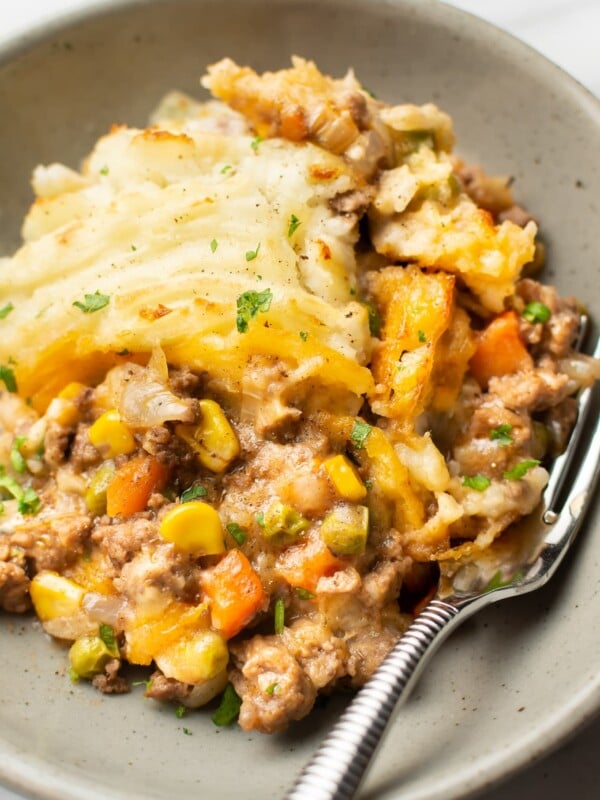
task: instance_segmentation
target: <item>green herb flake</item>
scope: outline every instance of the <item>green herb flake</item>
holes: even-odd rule
[[[99,171],[101,175],[108,175],[109,173],[109,167],[105,165]]]
[[[218,247],[218,243],[216,239],[213,238],[210,243],[210,247],[212,254],[213,252],[214,254]]]
[[[247,291],[238,297],[237,302],[237,311],[236,324],[238,332],[243,333],[247,332],[249,321],[257,316],[259,312],[266,313],[270,308],[273,296],[270,288],[261,292],[251,291]]]
[[[255,516],[256,521],[260,527],[264,528],[265,526],[265,519],[264,512],[260,511],[262,512],[258,512]]]
[[[207,491],[205,487],[200,485],[194,485],[183,491],[181,495],[181,502],[184,503],[189,502],[195,500],[199,498],[203,498],[207,496]]]
[[[368,490],[372,490],[374,485],[374,481],[371,479],[366,479],[364,482],[365,486]]]
[[[316,595],[308,590],[302,587],[295,587],[295,591],[298,597],[303,600],[310,600],[315,599]]]
[[[226,524],[226,528],[229,533],[239,546],[243,545],[247,538],[247,534],[245,530],[235,522]]]
[[[233,165],[225,164],[220,171],[221,174],[225,174],[231,170]]]
[[[357,450],[358,449],[362,449],[367,438],[371,432],[372,426],[361,420],[355,420],[353,428],[351,433],[350,438]]]
[[[427,341],[426,335],[425,335],[424,331],[420,330],[418,330],[418,341],[421,343],[426,343]]]
[[[380,333],[381,329],[381,318],[379,313],[375,306],[370,303],[364,303],[368,314],[369,329],[372,336],[378,337]]]
[[[349,290],[350,295],[352,296],[356,296],[357,293],[356,288],[352,287]]]
[[[123,348],[122,350],[117,352],[116,354],[119,356],[126,356],[130,354],[130,352],[127,348]]]
[[[278,598],[275,603],[274,610],[274,628],[275,634],[282,634],[285,626],[285,604],[283,598]]]
[[[465,476],[463,479],[462,485],[475,490],[481,492],[487,489],[491,484],[491,480],[486,476],[480,474],[473,476]]]
[[[181,704],[179,704],[175,709],[175,715],[178,719],[182,719],[186,714],[187,710],[186,707]]]
[[[20,451],[21,446],[25,443],[27,437],[21,436],[16,436],[13,441],[9,456],[10,458],[10,462],[14,470],[18,473],[24,473],[27,468],[26,462]]]
[[[100,623],[98,633],[99,637],[106,646],[108,650],[113,657],[118,658],[120,654],[119,651],[114,630],[110,625],[104,623]]]
[[[7,303],[4,307],[0,308],[0,320],[5,319],[8,315],[14,308],[14,306],[12,302]]]
[[[512,436],[510,435],[512,430],[512,425],[508,424],[502,424],[497,427],[490,430],[489,436],[490,440],[497,442],[500,447],[510,446],[514,441]]]
[[[79,682],[79,676],[72,666],[71,668],[70,666],[68,673],[70,679],[73,684],[75,684]]]
[[[218,726],[226,726],[231,724],[237,719],[242,702],[241,698],[237,694],[230,682],[225,688],[218,708],[211,718],[214,724]]]
[[[131,685],[134,686],[139,686],[143,685],[144,686],[146,691],[150,690],[151,686],[152,686],[152,682],[151,678],[148,678],[148,679],[136,681],[133,681]]]
[[[0,464],[0,488],[5,490],[15,499],[19,501],[23,498],[24,492],[23,488],[20,485],[14,478],[6,474],[5,468]]]
[[[22,497],[18,499],[18,511],[23,515],[34,515],[38,513],[41,507],[41,502],[39,497],[34,489],[30,487],[24,490]]]
[[[250,146],[254,151],[256,153],[261,142],[264,141],[263,137],[259,136],[257,136],[251,141]]]
[[[280,692],[280,687],[278,683],[274,683],[270,685],[265,689],[265,693],[271,696]]]
[[[260,241],[256,246],[255,250],[250,250],[246,251],[245,256],[246,261],[249,262],[257,258],[260,248]]]
[[[545,323],[551,318],[551,310],[544,304],[539,301],[532,301],[526,305],[522,313],[522,317],[531,323]]]
[[[507,580],[503,580],[502,573],[500,570],[496,572],[487,585],[484,590],[485,592],[489,592],[495,589],[511,585],[514,582],[519,580],[523,577],[523,573],[519,569],[512,577]]]
[[[4,505],[1,501],[0,503],[0,514],[1,516],[4,512]]]
[[[306,342],[308,337],[308,332],[304,331],[300,331],[299,334],[300,337],[302,341]]]
[[[518,480],[524,477],[529,470],[539,465],[540,461],[536,459],[528,459],[520,462],[511,469],[504,472],[503,477],[509,480]]]
[[[4,365],[0,365],[0,379],[4,384],[8,392],[15,393],[18,391],[17,384],[13,369],[9,367]]]
[[[193,734],[193,733],[189,728],[185,727],[183,727],[182,730],[185,735],[192,736]]]
[[[137,252],[137,249],[136,245],[132,244],[131,245],[131,250],[135,252],[136,250]]]
[[[110,301],[110,296],[101,294],[98,289],[92,294],[84,294],[84,302],[76,301],[72,303],[73,306],[79,309],[84,313],[93,313],[98,311],[107,306]]]
[[[291,214],[290,220],[288,228],[288,238],[291,238],[297,229],[301,224],[301,222],[295,214]]]

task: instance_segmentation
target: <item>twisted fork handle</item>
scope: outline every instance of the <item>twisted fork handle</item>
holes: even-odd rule
[[[367,769],[400,697],[408,694],[426,660],[458,622],[458,616],[463,608],[435,599],[420,613],[372,677],[357,694],[302,772],[285,800],[350,800],[354,795]]]

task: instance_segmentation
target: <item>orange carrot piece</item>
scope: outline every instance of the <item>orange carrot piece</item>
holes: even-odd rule
[[[152,493],[163,488],[167,481],[169,472],[168,467],[153,458],[145,456],[137,456],[129,461],[120,468],[107,488],[107,515],[112,516],[126,517],[145,509]]]
[[[471,372],[480,385],[485,389],[491,377],[505,375],[533,368],[533,361],[520,336],[518,316],[515,311],[506,311],[493,319],[479,335],[476,350],[469,363]]]
[[[229,639],[241,631],[255,615],[267,605],[267,598],[260,579],[246,556],[238,549],[231,549],[216,566],[203,572],[202,586],[205,593],[211,601],[211,620],[213,627],[220,631],[225,638]]]
[[[315,590],[320,577],[327,577],[344,568],[344,563],[333,555],[324,542],[317,536],[305,543],[287,548],[278,558],[276,566],[277,571],[291,586],[303,588],[311,592]]]

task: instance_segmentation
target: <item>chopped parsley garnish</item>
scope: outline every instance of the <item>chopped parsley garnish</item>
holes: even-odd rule
[[[15,479],[6,474],[5,468],[0,464],[0,488],[4,489],[11,494],[14,499],[19,500],[21,499],[24,493],[23,489]]]
[[[36,492],[33,488],[29,487],[23,491],[22,496],[18,500],[18,511],[23,515],[33,515],[38,513],[41,507],[41,502]]]
[[[0,309],[0,320],[1,320],[7,317],[10,312],[14,309],[14,305],[10,302]]]
[[[247,534],[245,530],[235,522],[226,524],[226,528],[229,533],[239,546],[243,545],[247,538]]]
[[[10,452],[10,461],[14,470],[19,473],[23,473],[27,470],[26,462],[20,451],[20,447],[25,443],[27,437],[21,436],[17,436],[14,440]]]
[[[205,487],[200,485],[195,485],[185,490],[181,495],[181,502],[184,503],[192,501],[198,498],[202,498],[207,496],[207,491]]]
[[[523,577],[523,573],[521,571],[517,571],[512,577],[507,580],[503,580],[501,571],[499,570],[493,576],[484,590],[486,592],[509,585]]]
[[[381,329],[381,319],[380,315],[378,311],[372,304],[368,302],[364,304],[367,310],[369,326],[370,332],[372,336],[379,336]]]
[[[524,477],[529,470],[540,464],[540,461],[536,459],[528,459],[520,462],[511,469],[503,473],[503,478],[511,480],[518,480]]]
[[[271,696],[278,692],[280,689],[280,687],[278,683],[274,683],[270,685],[265,689],[265,693]]]
[[[510,434],[512,430],[512,425],[508,424],[502,424],[497,427],[490,430],[489,436],[490,440],[495,441],[502,447],[508,446],[514,442],[513,438]]]
[[[4,384],[7,390],[12,393],[17,393],[17,384],[13,369],[9,367],[4,365],[0,365],[0,379]]]
[[[304,331],[300,331],[299,334],[300,337],[302,341],[306,342],[308,337],[308,332]]]
[[[367,438],[371,432],[372,426],[365,422],[360,420],[355,420],[353,428],[351,433],[350,438],[354,445],[358,449],[362,449]]]
[[[282,634],[285,626],[285,604],[283,598],[278,598],[275,603],[274,610],[274,630],[276,634]]]
[[[251,147],[254,151],[256,153],[260,144],[264,139],[260,136],[256,136],[251,142],[250,145]]]
[[[143,685],[145,686],[145,690],[147,691],[151,688],[152,684],[152,680],[153,679],[149,678],[148,679],[136,681],[133,681],[131,685],[134,686],[138,686]]]
[[[232,165],[227,164],[225,165],[224,165],[220,171],[221,174],[225,174],[232,169]]]
[[[463,479],[463,486],[473,489],[477,491],[481,492],[488,488],[491,484],[491,480],[486,476],[479,474],[474,476],[465,476]]]
[[[257,316],[259,312],[267,312],[270,308],[273,296],[270,288],[261,292],[251,291],[247,291],[238,297],[237,302],[237,311],[236,324],[238,332],[243,333],[247,332],[249,321]]]
[[[288,228],[288,238],[292,236],[301,224],[300,220],[298,218],[295,214],[291,214],[290,220]]]
[[[109,170],[108,166],[104,165],[99,171],[101,175],[107,175],[109,174]]]
[[[187,727],[183,727],[182,729],[184,734],[189,736],[193,735],[192,731],[188,728]]]
[[[532,301],[526,305],[522,313],[523,318],[532,323],[544,323],[548,321],[551,315],[551,311],[546,305],[539,301]]]
[[[84,294],[84,302],[78,301],[73,302],[73,306],[79,309],[84,313],[93,313],[98,311],[107,306],[110,301],[110,296],[101,294],[98,289],[92,294]]]
[[[186,708],[186,707],[181,704],[180,704],[176,707],[175,711],[175,715],[178,719],[182,719],[186,714],[187,709]]]
[[[99,623],[99,637],[106,646],[111,655],[117,658],[119,657],[119,651],[114,630],[110,625],[103,623]]]
[[[258,255],[260,248],[260,241],[256,246],[255,250],[250,250],[246,251],[245,256],[246,261],[249,262],[255,259]]]
[[[260,527],[265,527],[265,519],[264,512],[260,511],[262,512],[258,512],[255,516],[256,521]]]
[[[418,330],[418,339],[420,343],[426,343],[427,341],[426,335],[425,335],[424,331],[420,330]]]
[[[211,252],[213,253],[217,250],[218,244],[217,240],[213,238],[211,241],[210,246]]]
[[[299,598],[305,600],[311,600],[317,596],[303,587],[296,587],[295,590],[296,593]]]
[[[24,490],[16,480],[7,474],[5,468],[0,465],[0,488],[5,489],[14,499],[18,501],[18,512],[24,515],[35,514],[40,510],[41,502],[37,494],[34,489],[28,488]]]
[[[230,682],[225,688],[218,708],[211,718],[214,724],[218,726],[225,726],[229,725],[237,719],[242,702],[241,698],[237,694]]]
[[[131,245],[131,250],[133,251],[137,251],[137,249],[136,245],[132,244]]]

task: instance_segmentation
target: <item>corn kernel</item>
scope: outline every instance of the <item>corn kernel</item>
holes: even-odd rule
[[[368,508],[364,506],[356,506],[347,505],[336,507],[323,521],[320,530],[321,538],[334,554],[344,556],[350,556],[359,555],[364,552],[368,535],[369,515]]]
[[[284,545],[290,543],[296,539],[299,534],[310,526],[309,521],[293,507],[284,504],[279,501],[275,501],[264,513],[264,523],[262,527],[263,536],[268,539],[274,544]]]
[[[81,392],[87,388],[86,385],[79,382],[70,382],[57,394],[58,398],[69,400],[74,400]]]
[[[198,684],[212,679],[224,671],[229,659],[229,654],[226,642],[219,633],[207,629],[194,632],[191,636],[181,639],[155,656],[155,662],[165,676],[187,684]]]
[[[91,426],[89,430],[89,441],[108,458],[113,458],[119,455],[129,454],[136,449],[136,443],[130,430],[121,420],[117,410],[111,409],[100,416]]]
[[[85,592],[81,586],[55,572],[49,571],[43,571],[34,576],[30,585],[30,596],[37,615],[41,621],[45,621],[74,615],[79,610]]]
[[[185,440],[195,451],[200,462],[207,468],[216,473],[223,472],[238,455],[240,451],[239,443],[234,431],[221,407],[214,400],[204,399],[199,401],[199,408],[201,415],[201,420],[197,426],[183,425],[176,425],[176,434]]]
[[[335,489],[339,496],[347,500],[355,502],[362,500],[366,497],[367,491],[356,469],[346,456],[340,454],[326,460],[323,465]]]
[[[165,540],[174,544],[177,549],[199,555],[212,555],[219,554],[225,551],[223,528],[218,514],[214,508],[206,503],[198,501],[191,501],[176,506],[167,513],[161,521],[159,530],[161,535]]]
[[[98,636],[87,635],[78,638],[71,647],[69,651],[69,659],[73,672],[79,677],[86,679],[90,679],[103,671],[105,666],[114,656],[102,639]]]

